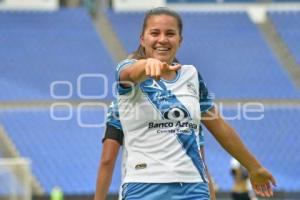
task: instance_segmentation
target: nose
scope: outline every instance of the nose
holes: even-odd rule
[[[168,39],[166,35],[164,34],[160,34],[158,42],[159,41],[160,43],[164,43],[168,42]]]

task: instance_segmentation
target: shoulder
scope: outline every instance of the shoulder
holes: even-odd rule
[[[194,65],[189,65],[185,64],[183,65],[182,65],[180,70],[182,75],[185,76],[192,77],[190,76],[195,77],[199,77],[199,73],[197,69]]]
[[[197,68],[193,65],[191,65],[183,64],[181,67],[181,71],[183,72],[194,73],[198,73],[198,72]]]
[[[193,75],[197,76],[197,80],[200,82],[204,82],[203,76],[202,75],[200,71],[199,72],[199,68],[194,65],[189,65],[185,64],[183,65],[182,65],[181,69],[181,73],[184,74]]]
[[[182,64],[181,68],[184,69],[194,70],[197,71],[197,67],[196,69],[195,65],[187,64]]]
[[[117,71],[118,71],[122,68],[133,63],[137,61],[136,59],[128,59],[130,58],[122,60],[117,64]]]

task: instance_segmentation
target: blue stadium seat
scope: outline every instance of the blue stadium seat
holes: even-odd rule
[[[55,85],[53,92],[55,96],[64,96],[71,99],[87,98],[87,96],[104,96],[99,98],[107,100],[112,98],[112,86],[114,78],[114,64],[112,59],[107,51],[103,42],[97,34],[90,18],[86,11],[82,9],[62,9],[62,10],[50,12],[44,12],[0,11],[0,56],[1,64],[0,69],[1,73],[0,84],[0,101],[8,101],[51,100],[55,97],[50,93],[50,87],[53,82],[58,81],[64,81]],[[105,97],[104,80],[97,74],[104,74],[108,79],[108,93]],[[77,85],[77,80],[81,78],[81,86]],[[70,94],[70,84],[74,92]],[[80,88],[81,92],[77,92]]]
[[[297,63],[300,68],[300,47],[298,42],[295,41],[300,41],[300,11],[286,11],[284,12],[274,11],[268,13],[277,31],[283,40],[287,45],[292,54],[296,60]]]
[[[263,119],[259,120],[249,120],[248,117],[254,117],[253,113],[245,114],[240,113],[237,108],[238,107],[225,107],[221,113],[222,113],[225,118],[237,118],[234,120],[227,120],[237,131],[242,139],[251,151],[273,174],[277,181],[277,186],[275,190],[291,192],[299,191],[300,187],[300,180],[295,179],[300,173],[299,165],[300,163],[300,157],[298,156],[300,141],[300,136],[297,131],[300,130],[299,118],[300,119],[300,106],[266,106],[265,109]],[[230,190],[233,182],[230,173],[230,158],[215,140],[210,133],[209,134],[206,129],[205,137],[206,159],[211,173],[220,187],[220,190]]]
[[[51,115],[50,109],[27,109],[5,110],[0,111],[0,121],[4,126],[6,131],[16,146],[22,156],[30,158],[32,162],[32,171],[48,195],[54,186],[60,186],[63,190],[65,194],[89,194],[94,193],[95,189],[96,178],[102,146],[101,140],[104,128],[98,127],[91,127],[103,123],[104,117],[104,109],[98,109],[84,108],[79,111],[72,111],[72,118],[69,120],[55,120],[50,116],[59,117],[67,116],[70,111],[63,109],[57,110]],[[117,193],[120,183],[120,168],[116,167],[113,181],[110,192]],[[119,158],[116,165],[121,166]],[[90,129],[83,126],[91,125]]]
[[[120,41],[123,45],[127,51],[128,54],[136,50],[137,50],[139,43],[139,37],[141,33],[140,33],[143,22],[143,18],[144,14],[140,12],[114,12],[110,10],[107,10],[106,15],[110,21],[110,22]]]
[[[182,16],[184,24],[183,39],[183,43],[181,48],[178,53],[179,60],[183,63],[196,65],[206,81],[211,92],[216,94],[216,99],[296,99],[300,98],[300,93],[289,77],[286,71],[282,68],[264,40],[259,30],[250,20],[245,12],[217,12],[213,13],[201,12],[183,12]],[[139,41],[139,35],[142,27],[143,13],[134,13],[122,12],[116,13],[108,10],[107,15],[115,31],[123,44],[129,53],[137,49]]]

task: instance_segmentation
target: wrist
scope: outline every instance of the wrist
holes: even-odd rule
[[[257,162],[257,163],[252,164],[251,166],[247,168],[247,169],[249,173],[250,174],[256,172],[260,169],[263,168],[261,164]]]
[[[253,159],[249,159],[245,162],[243,162],[239,161],[243,167],[245,167],[249,173],[255,171],[256,171],[261,168],[262,168],[262,166],[259,162],[258,160],[257,160],[253,157],[251,156],[250,158],[252,157],[252,158]]]

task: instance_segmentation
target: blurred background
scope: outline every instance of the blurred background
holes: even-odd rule
[[[177,56],[183,64],[194,64],[202,74],[222,114],[239,133],[245,143],[254,154],[273,174],[277,180],[274,199],[281,200],[300,200],[300,9],[300,0],[276,0],[111,0],[0,0],[0,200],[60,199],[63,194],[64,199],[92,199],[94,193],[97,173],[102,147],[101,141],[104,130],[107,106],[115,98],[114,85],[116,64],[138,47],[144,11],[156,6],[167,6],[176,10],[182,15],[184,26],[183,34],[184,40]],[[220,147],[209,133],[205,130],[205,144],[207,164],[214,179],[217,191],[217,199],[229,200],[233,182],[230,170],[230,156]],[[116,199],[121,178],[119,157],[115,170],[108,199]]]

